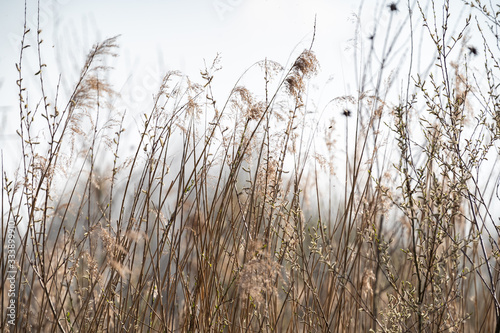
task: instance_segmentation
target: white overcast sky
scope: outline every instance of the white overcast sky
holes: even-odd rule
[[[166,70],[179,70],[188,75],[195,81],[200,81],[200,71],[204,66],[204,61],[210,64],[218,52],[221,56],[222,69],[217,75],[217,87],[221,89],[219,98],[224,98],[243,71],[257,61],[267,58],[285,65],[311,44],[315,17],[317,22],[314,48],[321,66],[321,72],[316,81],[319,91],[328,90],[328,100],[354,91],[352,42],[355,26],[353,17],[358,11],[361,0],[170,0],[118,1],[40,0],[40,25],[44,41],[42,51],[49,75],[45,78],[49,86],[56,88],[58,75],[62,73],[62,89],[70,90],[92,44],[119,34],[119,57],[113,60],[114,70],[111,83],[130,100],[122,107],[128,108],[127,112],[141,114],[148,111],[147,107]],[[24,21],[24,0],[0,0],[0,126],[0,147],[7,159],[16,137],[18,110],[15,63],[19,62],[19,50]],[[368,38],[374,25],[386,23],[390,14],[387,0],[365,0],[364,7],[363,33]],[[33,30],[30,38],[34,38],[37,25],[37,0],[28,0],[27,25]],[[36,52],[25,56],[26,66],[36,68]],[[401,10],[396,15],[406,15],[406,1],[396,1]],[[375,3],[384,8],[380,17],[372,15]]]
[[[315,17],[317,21],[317,30],[314,48],[321,64],[323,81],[342,75],[344,51],[354,32],[353,13],[357,12],[359,1],[329,0],[300,1],[296,0],[221,0],[114,1],[40,0],[40,24],[44,41],[42,51],[51,77],[46,78],[49,86],[56,87],[58,74],[62,73],[63,89],[72,89],[72,81],[79,71],[92,45],[106,38],[119,35],[119,57],[113,60],[113,82],[115,89],[132,95],[134,104],[125,106],[135,110],[126,111],[142,113],[158,86],[161,76],[168,70],[179,70],[198,82],[205,62],[209,64],[219,52],[222,69],[217,75],[218,87],[227,92],[244,70],[254,63],[267,57],[284,65],[311,44]],[[24,1],[0,0],[0,107],[0,146],[8,151],[9,142],[17,139],[15,134],[18,112],[15,62],[19,61],[20,42],[24,21]],[[31,39],[37,29],[37,1],[28,0],[27,24],[32,30]],[[25,61],[36,68],[36,58],[33,50],[25,55]]]

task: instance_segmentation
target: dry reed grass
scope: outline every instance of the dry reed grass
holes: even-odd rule
[[[20,332],[238,332],[242,331],[269,332],[483,332],[500,331],[499,277],[497,212],[498,190],[484,184],[484,175],[497,184],[499,175],[488,169],[487,158],[498,160],[500,126],[498,84],[498,46],[485,43],[486,87],[475,79],[473,68],[456,64],[468,56],[465,45],[452,62],[449,51],[465,37],[463,33],[447,38],[449,2],[443,1],[444,24],[437,23],[435,3],[430,1],[431,17],[421,3],[385,4],[379,8],[390,12],[390,21],[380,48],[375,30],[366,52],[353,54],[362,65],[357,76],[358,95],[336,97],[331,104],[343,107],[330,119],[312,122],[306,110],[307,82],[320,68],[312,49],[303,50],[289,69],[267,60],[258,64],[264,75],[266,96],[258,99],[246,88],[236,84],[227,102],[219,105],[212,94],[212,79],[219,67],[218,60],[202,72],[203,84],[183,80],[178,72],[167,72],[155,98],[153,109],[142,117],[142,130],[136,151],[125,159],[120,154],[124,116],[103,101],[116,94],[104,78],[103,58],[117,56],[117,37],[98,43],[89,53],[72,94],[65,103],[50,98],[43,76],[47,68],[40,60],[38,76],[42,94],[41,102],[33,106],[24,83],[25,37],[31,33],[25,27],[19,62],[19,130],[23,159],[18,175],[2,174],[2,209],[2,314],[8,304],[7,221],[14,221],[16,242],[16,319],[10,326],[4,314],[0,322],[3,331]],[[393,77],[388,68],[409,55],[396,52],[402,27],[411,24],[412,40],[417,16],[423,23],[437,55],[432,74],[408,72],[408,88],[397,103],[388,99]],[[344,187],[339,200],[322,185],[338,171],[337,162],[341,154]],[[492,31],[481,31],[483,37],[499,28],[498,13],[474,0],[475,10],[489,20]],[[343,151],[331,134],[344,120],[348,139]],[[314,149],[316,140],[323,140],[328,152]],[[110,168],[100,162],[105,156],[112,156]],[[37,46],[37,56],[41,56],[41,41]],[[277,90],[268,90],[273,81]],[[46,136],[36,134],[41,127]]]

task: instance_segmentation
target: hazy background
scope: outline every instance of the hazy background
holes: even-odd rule
[[[308,96],[311,107],[320,110],[333,98],[356,93],[356,75],[353,55],[356,17],[362,4],[360,40],[367,43],[375,25],[381,30],[391,14],[388,5],[393,1],[295,0],[263,0],[113,1],[40,0],[39,11],[37,1],[27,0],[27,27],[31,29],[27,43],[35,46],[38,20],[44,42],[41,44],[43,61],[47,66],[44,78],[47,87],[53,87],[53,91],[45,91],[53,99],[60,74],[62,102],[64,95],[71,92],[87,54],[94,44],[112,36],[120,35],[118,57],[107,63],[115,69],[109,73],[109,81],[122,96],[113,103],[116,109],[127,112],[126,129],[137,124],[137,117],[150,109],[152,96],[156,91],[165,72],[169,70],[179,70],[196,82],[200,82],[200,70],[210,65],[215,57],[220,53],[222,69],[216,74],[214,81],[215,96],[219,103],[225,101],[233,85],[248,67],[265,58],[276,61],[285,66],[311,44],[316,18],[316,33],[313,49],[320,63],[320,73],[311,83],[311,92]],[[3,153],[5,165],[17,165],[17,136],[14,132],[18,126],[18,89],[15,82],[19,77],[14,64],[19,62],[19,52],[23,29],[25,8],[24,1],[0,0],[0,132],[0,148]],[[36,48],[32,47],[26,50],[23,61],[24,84],[37,84],[38,77],[33,74],[38,71]],[[392,13],[406,27],[407,2],[398,1],[399,11]],[[255,85],[251,76],[244,81],[256,94],[263,93],[262,79]],[[408,34],[399,38],[399,55],[408,52]],[[414,24],[421,30],[422,24],[415,20]],[[385,36],[377,36],[382,44]],[[395,34],[399,30],[395,19]],[[39,102],[34,96],[31,104]],[[400,70],[407,70],[402,63]],[[424,61],[423,68],[430,64]],[[397,86],[395,92],[402,91]],[[462,3],[458,0],[451,3]]]
[[[352,75],[352,42],[355,26],[354,14],[358,11],[360,1],[323,0],[305,1],[276,0],[144,1],[111,1],[41,0],[39,18],[42,33],[42,55],[47,66],[45,79],[54,90],[47,92],[50,97],[54,96],[58,78],[61,73],[61,90],[69,93],[92,45],[109,37],[120,35],[118,55],[109,65],[115,68],[110,75],[110,81],[122,97],[115,106],[133,116],[148,112],[152,97],[159,85],[162,75],[168,70],[180,70],[194,81],[200,81],[200,70],[211,63],[219,52],[221,58],[221,68],[214,80],[215,93],[220,102],[224,101],[231,88],[244,70],[256,62],[267,58],[285,65],[311,44],[316,16],[316,32],[314,48],[322,69],[314,83],[318,91],[316,101],[321,104],[321,95],[337,96],[346,94],[354,80],[344,78]],[[19,62],[19,53],[24,21],[24,2],[0,0],[0,96],[0,143],[6,164],[15,153],[16,129],[18,124],[17,75],[15,63]],[[28,36],[28,43],[35,46],[38,15],[36,1],[29,0],[27,4],[27,24],[32,32]],[[30,47],[24,55],[24,71],[31,66],[34,74],[38,69],[36,47]],[[366,22],[366,28],[373,26],[373,22]]]

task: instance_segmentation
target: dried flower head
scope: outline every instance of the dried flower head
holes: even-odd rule
[[[247,117],[251,120],[259,120],[263,114],[266,108],[265,104],[263,102],[259,102],[252,105],[251,106],[248,111]]]
[[[245,87],[241,86],[238,86],[234,88],[234,91],[233,91],[236,96],[240,97],[241,101],[249,105],[253,104],[253,97],[250,91]]]
[[[304,76],[309,77],[317,72],[318,68],[318,63],[317,59],[315,55],[312,51],[308,50],[304,50],[301,54],[296,60],[292,67],[292,70],[295,71]]]
[[[369,297],[373,297],[373,288],[375,280],[375,276],[374,272],[370,269],[366,269],[364,273],[362,279],[362,289],[361,287],[362,293],[362,298],[366,300],[368,296]]]
[[[95,259],[87,252],[84,253],[85,260],[87,264],[87,271],[89,278],[93,281],[97,280],[99,276],[99,274],[98,265]]]
[[[285,80],[285,82],[288,92],[295,97],[299,97],[300,91],[304,90],[304,78],[308,78],[317,72],[319,65],[316,57],[312,51],[308,50],[304,50],[299,56],[294,63],[288,76]]]
[[[270,60],[266,59],[264,60],[259,62],[258,64],[265,73],[266,80],[267,80],[271,81],[276,75],[276,74],[280,72],[284,69],[282,65],[277,62]]]
[[[303,89],[304,84],[303,83],[303,79],[298,75],[295,74],[288,76],[285,81],[286,82],[286,86],[290,94],[297,97],[299,93],[299,91]]]
[[[126,278],[127,275],[132,273],[131,269],[124,265],[120,262],[115,260],[109,260],[109,263],[112,268],[123,278]]]
[[[260,241],[254,241],[249,244],[248,249],[248,254],[251,258],[244,266],[241,272],[239,285],[240,287],[240,297],[249,296],[256,306],[264,305],[265,295],[272,296],[277,295],[277,288],[275,284],[275,279],[280,273],[279,264],[272,259],[266,246]]]
[[[127,252],[125,248],[120,244],[116,238],[111,235],[110,234],[107,229],[100,227],[99,230],[99,236],[103,244],[107,254],[107,256],[111,257],[126,253]]]

